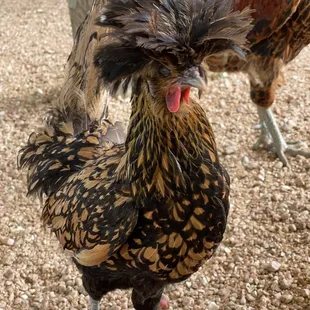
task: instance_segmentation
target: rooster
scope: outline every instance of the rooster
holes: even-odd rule
[[[201,106],[190,97],[191,88],[206,90],[206,74],[203,63],[206,56],[229,50],[242,56],[246,35],[251,27],[250,11],[232,12],[230,3],[219,0],[208,2],[204,0],[126,0],[106,0],[104,8],[101,1],[96,0],[87,20],[96,22],[96,51],[90,56],[91,71],[84,72],[88,77],[81,76],[81,69],[77,63],[74,70],[69,65],[69,74],[55,106],[48,113],[44,129],[40,132],[31,134],[27,145],[19,152],[19,166],[28,168],[28,193],[39,195],[44,201],[42,220],[55,234],[63,248],[72,253],[74,262],[82,274],[83,285],[90,296],[91,310],[98,310],[101,298],[111,290],[132,288],[132,301],[136,310],[151,310],[167,308],[167,302],[162,296],[165,285],[185,280],[213,255],[222,240],[226,225],[229,208],[229,176],[219,161],[213,131]],[[122,130],[105,119],[105,89],[112,95],[120,88],[125,89],[131,87],[131,113],[127,136],[123,136]],[[100,45],[101,32],[105,34],[106,44]],[[93,79],[98,82],[95,89],[88,87]],[[101,10],[95,10],[97,4]]]
[[[254,147],[255,149],[262,145],[268,149],[275,151],[279,158],[285,166],[289,166],[286,155],[300,155],[310,158],[310,152],[300,149],[296,143],[286,143],[277,125],[276,121],[270,108],[275,100],[276,91],[283,81],[283,67],[297,56],[303,48],[310,43],[310,0],[294,0],[290,1],[284,0],[273,1],[265,0],[234,0],[234,8],[239,10],[249,6],[256,11],[253,13],[254,21],[254,26],[248,35],[248,43],[249,52],[244,60],[231,55],[211,57],[207,59],[207,63],[210,70],[219,72],[224,71],[231,72],[238,71],[242,71],[248,74],[250,79],[251,93],[251,99],[257,105],[261,127],[261,135]]]

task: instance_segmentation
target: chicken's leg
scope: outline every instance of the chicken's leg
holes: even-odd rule
[[[99,306],[100,302],[101,301],[95,300],[94,299],[90,297],[90,310],[99,310]]]
[[[261,135],[257,142],[253,148],[256,149],[260,147],[261,145],[269,150],[274,151],[285,166],[289,166],[289,164],[285,154],[295,156],[300,155],[310,159],[310,152],[298,148],[303,144],[299,142],[291,143],[287,143],[284,139],[277,124],[276,120],[271,110],[258,106],[258,112],[260,120],[261,130]]]

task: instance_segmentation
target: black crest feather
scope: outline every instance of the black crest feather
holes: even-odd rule
[[[206,56],[225,51],[231,50],[240,55],[244,55],[243,48],[246,42],[246,36],[252,27],[250,15],[251,10],[247,8],[240,12],[231,12],[232,0],[108,0],[105,8],[97,22],[101,27],[108,27],[114,29],[107,35],[112,39],[112,43],[99,50],[95,58],[95,63],[102,68],[102,77],[105,82],[112,83],[118,83],[140,72],[149,62],[168,54],[173,54],[180,62],[189,57],[201,62]]]

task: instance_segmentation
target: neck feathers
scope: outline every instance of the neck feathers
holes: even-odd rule
[[[165,110],[165,105],[154,102],[149,92],[146,89],[141,91],[139,96],[133,95],[132,104],[132,113],[130,118],[129,129],[126,144],[126,152],[118,168],[118,175],[120,179],[127,180],[131,183],[134,191],[147,195],[156,192],[159,196],[168,197],[176,190],[184,189],[190,182],[190,175],[202,169],[207,173],[209,172],[208,165],[218,165],[218,159],[216,151],[216,146],[212,129],[202,108],[196,102],[191,102],[184,110],[177,113],[171,113]]]

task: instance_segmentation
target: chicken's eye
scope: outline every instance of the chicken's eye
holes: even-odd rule
[[[171,75],[171,71],[166,67],[165,66],[161,66],[158,71],[162,76],[167,77]]]

